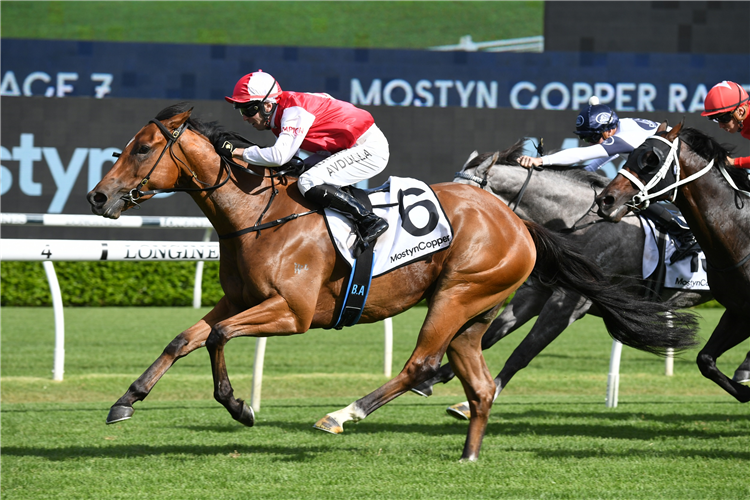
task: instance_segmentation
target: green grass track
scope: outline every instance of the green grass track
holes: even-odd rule
[[[663,360],[625,348],[622,362],[619,407],[605,409],[604,398],[611,342],[598,319],[586,317],[572,326],[512,381],[494,405],[479,463],[459,464],[467,424],[446,416],[445,407],[464,398],[457,381],[436,388],[436,395],[426,399],[407,393],[357,424],[347,424],[343,435],[335,436],[312,430],[312,424],[328,412],[339,409],[384,383],[382,325],[363,325],[340,331],[313,330],[305,335],[268,339],[262,403],[255,427],[247,429],[236,423],[214,399],[206,350],[199,350],[175,364],[145,401],[138,403],[132,420],[108,426],[103,423],[109,407],[173,337],[207,311],[184,308],[66,308],[66,369],[64,382],[51,381],[54,321],[50,308],[2,308],[2,435],[0,487],[3,499],[183,499],[476,498],[737,499],[750,497],[747,467],[750,462],[750,422],[747,405],[739,404],[699,374],[692,351],[675,361],[675,376],[665,378]],[[250,398],[254,339],[235,339],[227,345],[228,371],[238,397]],[[398,370],[411,351],[425,308],[416,308],[394,319],[394,371]],[[527,326],[485,353],[493,375],[528,330]],[[741,345],[720,358],[720,367],[731,374],[744,357],[748,345]],[[707,338],[722,310],[701,309],[703,336]]]

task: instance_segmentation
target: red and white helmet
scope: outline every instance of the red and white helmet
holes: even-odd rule
[[[703,116],[708,116],[721,113],[734,111],[738,107],[748,101],[748,94],[742,86],[734,82],[728,81],[722,81],[710,89],[704,101],[704,107],[705,111],[700,114]]]
[[[282,90],[278,83],[271,75],[260,70],[243,76],[235,85],[232,97],[225,97],[226,101],[236,104],[239,103],[246,103],[252,101],[268,101],[275,102],[276,98],[281,94]]]

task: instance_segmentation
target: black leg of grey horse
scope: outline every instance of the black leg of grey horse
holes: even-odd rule
[[[592,307],[591,302],[579,294],[560,290],[556,290],[549,299],[542,310],[537,320],[529,333],[513,352],[498,375],[495,379],[496,388],[495,399],[516,373],[523,369],[570,325],[587,314]],[[450,406],[446,410],[448,414],[458,419],[470,419],[470,414],[468,404],[464,402]]]
[[[741,383],[750,382],[750,352],[748,352],[745,359],[735,372],[733,379],[736,382]]]
[[[744,403],[750,401],[750,388],[730,379],[721,372],[716,365],[716,361],[721,354],[738,345],[750,336],[747,332],[747,316],[742,316],[727,309],[722,316],[717,326],[708,341],[698,354],[697,361],[698,366],[703,376],[713,381],[740,402]]]
[[[492,322],[482,339],[482,350],[487,349],[523,325],[532,318],[538,315],[552,293],[551,289],[540,286],[531,286],[528,281],[518,289],[512,299],[497,318]],[[454,378],[454,373],[449,363],[445,363],[439,369],[436,375],[411,390],[411,391],[427,398],[433,394],[433,386],[438,383],[446,383]]]

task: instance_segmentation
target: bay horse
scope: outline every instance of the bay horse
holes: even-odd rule
[[[707,277],[713,295],[726,309],[712,335],[697,356],[697,364],[702,374],[714,382],[740,402],[750,402],[750,388],[730,379],[717,368],[716,361],[720,355],[750,337],[750,235],[750,184],[746,172],[727,165],[728,151],[711,137],[696,129],[685,127],[680,123],[668,132],[666,122],[661,124],[656,133],[632,153],[621,171],[596,199],[600,215],[613,221],[619,221],[625,213],[640,207],[654,199],[670,198],[681,211],[707,258]]]
[[[109,410],[108,424],[132,417],[134,403],[144,399],[176,360],[205,345],[211,362],[215,398],[239,422],[250,427],[256,421],[251,407],[234,395],[224,358],[225,345],[234,337],[302,334],[312,328],[331,328],[336,322],[335,312],[342,305],[348,265],[337,255],[320,211],[301,196],[294,178],[256,166],[229,165],[217,152],[228,135],[219,126],[191,118],[192,108],[183,102],[164,109],[132,138],[106,176],[86,195],[94,213],[111,219],[160,192],[187,191],[216,229],[220,245],[220,281],[225,295],[199,322],[176,336],[155,361]],[[373,279],[361,322],[368,323],[394,316],[426,299],[428,310],[414,350],[401,372],[386,384],[343,409],[324,416],[314,427],[333,433],[342,433],[344,422],[359,420],[433,375],[446,353],[464,388],[472,415],[461,460],[476,461],[487,425],[495,387],[481,353],[481,337],[507,297],[517,289],[533,271],[549,281],[561,283],[587,295],[606,311],[605,322],[611,334],[626,344],[654,352],[693,347],[697,328],[696,318],[631,297],[610,286],[599,270],[538,224],[525,223],[489,193],[472,186],[447,183],[432,186],[455,232],[450,247]],[[665,311],[675,317],[670,327],[661,319]]]
[[[645,235],[640,217],[631,215],[618,224],[606,222],[595,213],[595,196],[607,186],[609,179],[599,174],[576,168],[549,166],[530,170],[520,166],[516,160],[522,153],[524,144],[522,139],[503,152],[472,154],[455,177],[454,182],[477,185],[490,192],[512,208],[522,219],[533,221],[557,232],[572,244],[577,251],[601,267],[614,282],[631,288],[634,293],[646,293],[647,298],[664,302],[677,309],[695,306],[713,299],[710,291],[667,288],[653,281],[643,279],[642,274]],[[496,397],[505,389],[512,378],[523,369],[570,325],[588,314],[601,316],[594,304],[579,293],[551,286],[532,278],[522,285],[497,318],[491,323],[482,340],[482,349],[488,349],[532,319],[537,318],[529,332],[512,353],[494,380],[496,387]],[[450,363],[445,363],[434,376],[411,391],[424,396],[432,396],[434,384],[451,381],[454,376]],[[448,414],[462,419],[469,418],[468,402],[463,402],[448,407]]]

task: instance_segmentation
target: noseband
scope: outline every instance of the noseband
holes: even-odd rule
[[[184,132],[189,126],[187,121],[171,133],[159,120],[152,119],[148,122],[155,124],[166,138],[167,143],[149,172],[140,182],[137,187],[133,188],[125,195],[121,198],[133,204],[137,209],[139,206],[138,200],[143,196],[183,191],[207,191],[216,189],[222,186],[229,180],[230,176],[229,168],[223,161],[221,162],[222,172],[226,171],[226,178],[213,186],[198,179],[194,171],[175,155],[172,148]],[[145,191],[140,190],[149,182],[151,176],[160,162],[167,150],[169,150],[171,158],[175,161],[180,163],[191,172],[194,179],[199,183],[208,187],[198,188],[181,188],[177,187],[164,189],[157,189]]]

